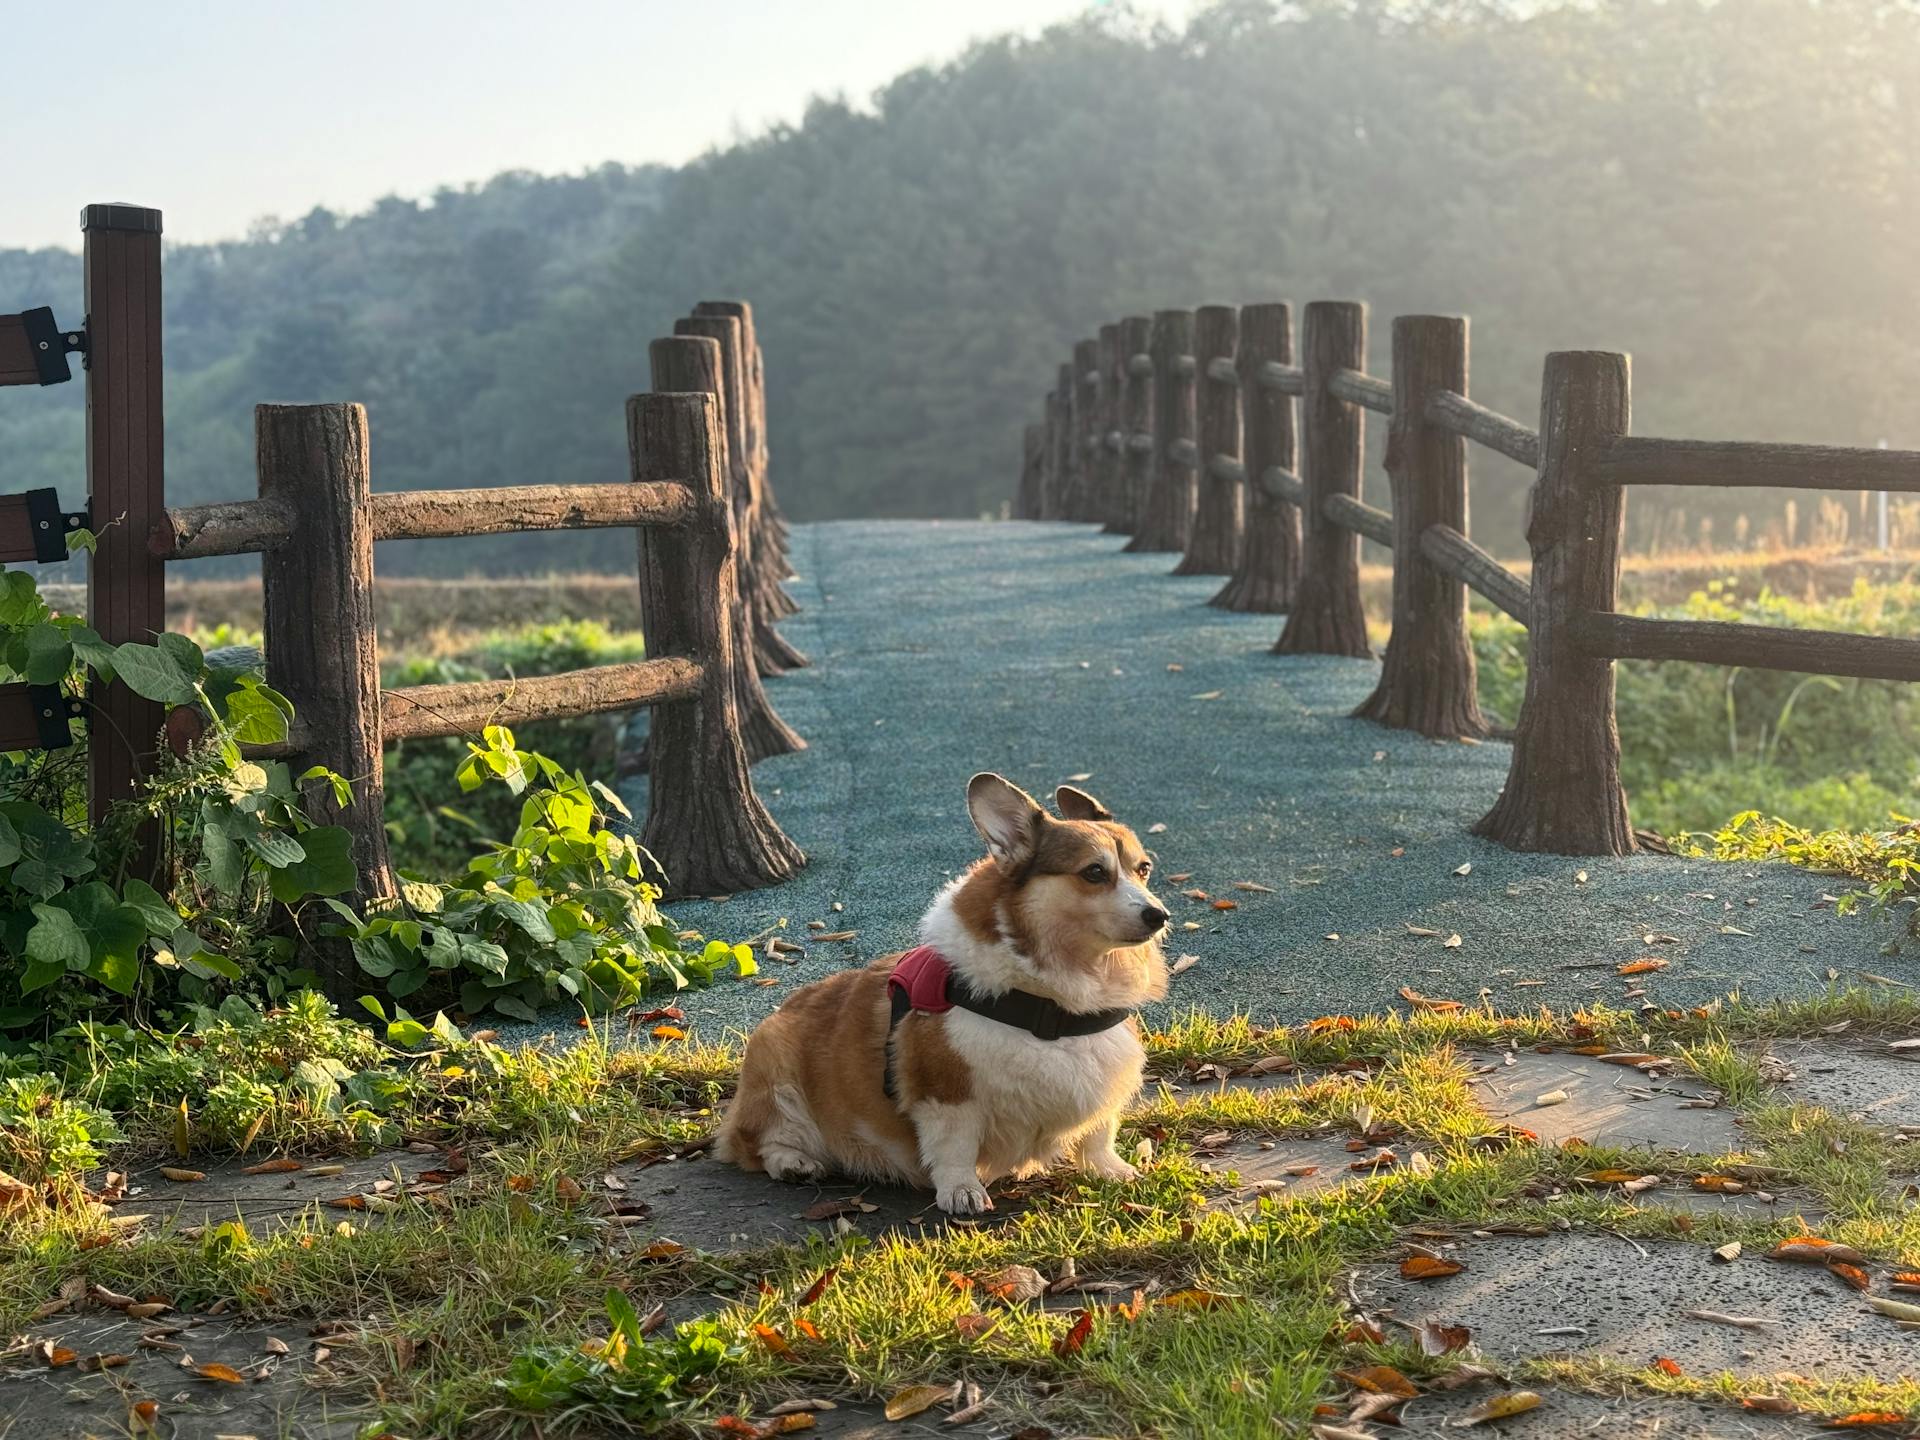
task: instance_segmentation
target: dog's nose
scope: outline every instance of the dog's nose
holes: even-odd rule
[[[1141,918],[1150,933],[1156,932],[1164,926],[1169,918],[1169,912],[1155,905],[1142,906]]]

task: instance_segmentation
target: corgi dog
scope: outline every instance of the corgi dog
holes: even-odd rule
[[[962,1216],[993,1209],[987,1187],[998,1178],[1035,1176],[1065,1157],[1093,1175],[1130,1180],[1138,1174],[1114,1148],[1119,1117],[1141,1086],[1145,1056],[1133,1010],[1166,993],[1168,976],[1158,939],[1169,918],[1150,890],[1151,862],[1135,834],[1089,794],[1066,785],[1056,791],[1057,819],[1001,775],[982,773],[969,783],[966,805],[989,853],[941,891],[921,921],[919,948],[806,985],[756,1028],[746,1048],[738,1090],[723,1119],[715,1150],[721,1159],[792,1182],[832,1175],[931,1188],[942,1211]]]

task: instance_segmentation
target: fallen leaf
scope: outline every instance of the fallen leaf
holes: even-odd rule
[[[346,1167],[342,1164],[327,1164],[308,1168],[306,1172],[309,1176],[317,1178],[325,1178],[343,1174]],[[448,1159],[452,1159],[451,1152]]]
[[[1763,1317],[1746,1317],[1705,1309],[1690,1309],[1680,1312],[1686,1317],[1747,1330],[1757,1330],[1780,1324],[1779,1321]],[[1915,1312],[1920,1315],[1920,1308]]]
[[[1537,1097],[1535,1103],[1539,1107],[1551,1107],[1567,1103],[1571,1098],[1569,1092],[1563,1089],[1548,1092]]]
[[[1337,1377],[1368,1393],[1390,1395],[1405,1399],[1415,1397],[1419,1392],[1410,1380],[1398,1370],[1386,1365],[1375,1365],[1359,1371],[1336,1371]]]
[[[284,1356],[290,1354],[290,1347],[282,1340],[275,1336],[268,1336],[264,1343],[264,1348],[271,1354]]]
[[[1470,874],[1472,870],[1471,861],[1460,865],[1453,870],[1452,874],[1456,876],[1465,876]]]
[[[1747,1188],[1743,1182],[1731,1176],[1720,1174],[1704,1174],[1695,1177],[1692,1182],[1692,1189],[1713,1193],[1744,1194]]]
[[[650,1243],[640,1254],[640,1259],[654,1261],[669,1259],[685,1253],[686,1247],[676,1242],[663,1240]]]
[[[1733,1241],[1715,1249],[1711,1252],[1714,1260],[1721,1263],[1730,1263],[1737,1259],[1743,1253],[1741,1242]]]
[[[1781,1242],[1768,1252],[1766,1258],[1788,1262],[1827,1265],[1835,1263],[1864,1265],[1868,1257],[1853,1247],[1814,1236],[1802,1235]]]
[[[1238,908],[1238,902],[1230,899],[1220,898],[1212,901],[1212,908],[1218,911],[1230,911]]]
[[[1669,966],[1670,961],[1664,958],[1649,956],[1619,965],[1617,973],[1624,976],[1643,974],[1661,970]]]
[[[1250,881],[1232,881],[1233,888],[1250,893],[1274,893],[1273,887]]]
[[[300,1171],[304,1168],[300,1162],[286,1157],[281,1157],[245,1167],[241,1173],[249,1176]]]
[[[1742,1398],[1740,1402],[1743,1408],[1761,1413],[1784,1414],[1796,1414],[1800,1408],[1794,1402],[1783,1396],[1752,1396]]]
[[[1465,1348],[1471,1341],[1471,1329],[1464,1325],[1449,1325],[1433,1319],[1429,1319],[1421,1323],[1416,1333],[1422,1353],[1430,1357],[1442,1356]]]
[[[1867,1303],[1880,1314],[1903,1321],[1920,1321],[1920,1305],[1892,1299],[1868,1296]]]
[[[106,1369],[123,1367],[132,1361],[131,1355],[121,1354],[96,1354],[83,1358],[78,1362],[77,1369],[84,1372],[93,1373]]]
[[[1653,1368],[1669,1376],[1676,1378],[1684,1378],[1685,1372],[1681,1365],[1670,1357],[1658,1356],[1653,1360]]]
[[[1210,1309],[1235,1302],[1238,1297],[1213,1291],[1195,1288],[1186,1288],[1169,1293],[1155,1302],[1158,1308],[1179,1310],[1188,1309]]]
[[[1454,933],[1448,936],[1443,942],[1443,948],[1454,949],[1461,948],[1463,944],[1463,940],[1460,934]]]
[[[1527,1390],[1515,1390],[1490,1398],[1460,1416],[1456,1422],[1460,1426],[1472,1426],[1521,1414],[1536,1408],[1543,1402],[1538,1394]]]
[[[136,1402],[131,1408],[129,1417],[130,1423],[129,1427],[135,1434],[152,1434],[156,1432],[159,1406],[157,1401],[149,1399]]]
[[[796,1303],[802,1307],[809,1306],[818,1301],[825,1289],[832,1281],[837,1273],[837,1268],[827,1268],[804,1293]]]
[[[851,940],[857,937],[860,932],[856,929],[849,929],[813,934],[809,938],[812,942],[819,943],[842,942]]]
[[[923,1412],[946,1399],[952,1392],[952,1387],[941,1385],[918,1385],[907,1387],[895,1393],[886,1403],[884,1410],[885,1417],[891,1421],[906,1419]]]
[[[1399,1267],[1402,1278],[1418,1281],[1435,1280],[1459,1274],[1466,1268],[1463,1264],[1447,1259],[1424,1255],[1415,1255],[1404,1260]]]
[[[209,1362],[195,1366],[192,1373],[201,1378],[226,1384],[242,1385],[246,1383],[245,1377],[231,1367],[217,1362]]]
[[[159,1171],[166,1179],[178,1182],[187,1183],[204,1181],[207,1177],[205,1173],[200,1171],[170,1166],[162,1166]]]
[[[1871,1281],[1866,1271],[1854,1264],[1836,1261],[1828,1264],[1825,1269],[1856,1291],[1865,1292],[1870,1288]]]
[[[173,1308],[167,1303],[163,1302],[131,1303],[123,1309],[130,1318],[142,1320],[155,1318]]]
[[[770,1353],[782,1358],[794,1358],[794,1352],[791,1346],[775,1328],[757,1322],[752,1327],[753,1334]]]
[[[836,1410],[839,1406],[832,1399],[804,1397],[781,1402],[770,1408],[766,1413],[771,1417],[782,1417],[789,1414],[813,1412],[828,1412]]]
[[[1092,1329],[1094,1313],[1089,1309],[1082,1309],[1078,1314],[1069,1331],[1062,1337],[1054,1342],[1053,1353],[1057,1356],[1065,1356],[1077,1353],[1081,1350]]]
[[[1174,962],[1169,971],[1170,976],[1177,976],[1198,963],[1200,956],[1193,954],[1183,954]]]
[[[997,1328],[1002,1317],[973,1311],[955,1317],[955,1328],[964,1337],[970,1340],[979,1340]]]
[[[1020,1303],[1037,1298],[1046,1292],[1048,1281],[1036,1269],[1022,1265],[1011,1265],[974,1278],[983,1291],[997,1299],[1010,1303]]]
[[[1860,1411],[1826,1421],[1818,1427],[1827,1430],[1855,1428],[1904,1427],[1908,1418],[1900,1412],[1876,1411]]]
[[[802,1213],[802,1218],[811,1221],[829,1220],[839,1216],[866,1213],[878,1208],[866,1206],[857,1196],[819,1201]]]
[[[654,1039],[665,1041],[682,1040],[686,1038],[687,1032],[682,1028],[668,1024],[654,1026],[650,1033]]]
[[[1420,994],[1407,986],[1402,986],[1398,993],[1414,1010],[1432,1013],[1448,1013],[1457,1012],[1464,1009],[1462,1002],[1450,999],[1428,997]]]

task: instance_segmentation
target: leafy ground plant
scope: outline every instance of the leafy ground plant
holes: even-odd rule
[[[632,1003],[653,988],[705,983],[724,965],[750,976],[756,966],[748,947],[711,942],[692,948],[656,908],[660,891],[647,877],[647,858],[628,828],[615,828],[631,816],[612,789],[517,746],[509,728],[489,725],[460,766],[457,779],[465,791],[498,784],[521,798],[519,824],[511,839],[472,859],[465,874],[449,885],[410,875],[397,909],[364,918],[333,902],[361,969],[398,999],[423,992],[431,1002],[456,1003],[468,1015],[492,1011],[527,1020],[555,1002],[573,1001],[596,1013]]]

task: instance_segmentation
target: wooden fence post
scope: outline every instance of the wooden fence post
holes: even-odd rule
[[[1044,398],[1041,424],[1042,436],[1042,450],[1040,461],[1039,509],[1037,518],[1049,521],[1060,519],[1059,504],[1060,491],[1058,430],[1060,421],[1058,391],[1050,390]]]
[[[161,246],[162,215],[158,210],[104,203],[83,211],[85,303],[89,336],[86,383],[86,464],[91,524],[99,542],[87,565],[89,625],[108,643],[151,643],[165,628],[165,562],[148,551],[147,536],[164,515]],[[150,770],[165,720],[165,707],[140,697],[118,682],[92,688],[88,732],[89,815],[97,833],[110,805],[131,799]],[[135,833],[129,861],[132,872],[151,876],[162,860],[157,823],[148,822]]]
[[[1162,310],[1154,314],[1148,352],[1152,361],[1152,477],[1144,514],[1126,551],[1130,553],[1184,552],[1190,536],[1195,499],[1194,442],[1196,422],[1193,353],[1194,312],[1183,310]]]
[[[1309,500],[1302,518],[1302,567],[1294,604],[1274,653],[1321,653],[1360,657],[1370,656],[1359,586],[1359,535],[1327,519],[1323,507],[1332,495],[1359,496],[1364,454],[1364,429],[1361,409],[1331,393],[1328,382],[1341,369],[1365,370],[1367,311],[1363,303],[1320,301],[1308,304],[1303,324],[1302,476]]]
[[[1119,429],[1121,433],[1121,532],[1136,536],[1144,524],[1152,478],[1153,388],[1149,353],[1152,323],[1149,317],[1135,316],[1122,319],[1120,330],[1118,366],[1123,386]]]
[[[1270,468],[1292,473],[1295,467],[1294,397],[1261,382],[1261,368],[1266,364],[1292,365],[1291,312],[1285,302],[1244,306],[1239,315],[1240,336],[1237,363],[1242,387],[1244,491],[1245,514],[1240,560],[1231,579],[1209,603],[1230,612],[1281,613],[1292,605],[1300,562],[1300,523],[1297,508],[1267,493],[1260,479]]]
[[[1197,440],[1197,505],[1185,555],[1173,573],[1180,575],[1231,575],[1239,562],[1244,514],[1240,479],[1216,471],[1214,457],[1237,462],[1241,452],[1240,387],[1237,372],[1227,381],[1209,373],[1215,360],[1231,368],[1239,342],[1238,311],[1232,306],[1205,306],[1196,311],[1193,349],[1196,371]]]
[[[727,442],[731,492],[740,553],[737,568],[743,607],[749,619],[750,651],[756,677],[753,689],[758,692],[758,676],[778,676],[810,662],[775,629],[771,611],[778,609],[779,577],[786,569],[774,528],[766,522],[767,491],[753,471],[754,433],[747,424],[755,409],[751,372],[744,348],[742,322],[737,314],[697,314],[675,322],[675,335],[703,336],[720,343],[725,385],[722,406]],[[750,758],[755,760],[805,746],[779,721],[761,693],[757,706],[743,693],[743,719]],[[693,389],[698,387],[662,384],[655,374],[655,390]]]
[[[1543,380],[1538,474],[1530,495],[1528,531],[1532,562],[1527,681],[1506,784],[1495,805],[1473,830],[1513,849],[1579,855],[1623,855],[1636,849],[1620,779],[1614,667],[1610,658],[1582,653],[1571,626],[1583,612],[1609,613],[1616,608],[1625,502],[1620,487],[1598,483],[1587,473],[1594,455],[1630,431],[1630,360],[1624,353],[1562,352],[1547,356]]]
[[[1056,373],[1056,423],[1053,431],[1055,496],[1053,518],[1069,522],[1077,518],[1074,507],[1079,468],[1079,456],[1074,433],[1074,383],[1072,363],[1060,364]]]
[[[255,406],[257,494],[290,513],[292,540],[263,554],[263,644],[268,682],[290,699],[307,740],[300,766],[322,765],[351,781],[351,801],[339,808],[324,781],[303,786],[304,803],[312,818],[347,828],[358,878],[349,902],[363,914],[396,896],[384,823],[381,698],[373,585],[373,537],[369,440],[365,408],[357,404],[262,405]],[[346,999],[361,983],[351,954],[344,945],[320,946],[318,967],[331,997]]]
[[[1071,518],[1082,522],[1101,520],[1097,477],[1100,473],[1099,424],[1098,341],[1084,338],[1075,344],[1073,355],[1073,438],[1075,465]]]
[[[721,408],[723,454],[736,535],[735,594],[728,608],[738,663],[733,667],[735,705],[749,762],[806,749],[806,741],[784,723],[767,697],[755,663],[754,599],[748,584],[751,551],[749,495],[750,491],[744,424],[729,411],[729,402],[739,399],[738,351],[727,344],[738,347],[739,325],[734,317],[706,316],[679,321],[676,328],[687,327],[690,333],[650,343],[651,384],[656,392],[703,393],[713,395]],[[721,331],[727,338],[697,331]],[[735,441],[742,446],[736,462]]]
[[[1018,488],[1014,505],[1014,518],[1022,520],[1038,520],[1044,441],[1044,426],[1037,422],[1030,422],[1023,428],[1022,463]]]
[[[745,404],[744,411],[748,466],[754,484],[755,543],[761,576],[757,579],[763,616],[769,623],[796,613],[800,607],[783,588],[781,582],[794,576],[788,552],[788,530],[771,480],[764,351],[759,342],[751,302],[737,300],[700,301],[693,307],[692,315],[732,317],[740,323]],[[788,668],[801,668],[810,663],[796,652],[782,663]]]
[[[1467,631],[1467,587],[1430,563],[1422,552],[1422,535],[1435,524],[1468,534],[1468,466],[1466,437],[1427,422],[1428,397],[1437,392],[1467,393],[1469,334],[1465,317],[1403,316],[1394,319],[1392,333],[1392,378],[1394,398],[1385,463],[1392,485],[1394,540],[1392,631],[1375,691],[1354,713],[1357,717],[1443,739],[1486,736],[1488,729],[1477,704],[1475,659]]]
[[[696,699],[653,706],[649,737],[649,807],[641,841],[663,870],[662,887],[667,895],[730,893],[785,881],[804,864],[804,855],[777,826],[753,790],[737,714],[735,666],[749,663],[736,647],[735,540],[731,505],[727,498],[717,403],[711,394],[641,394],[628,399],[627,416],[632,479],[638,483],[673,480],[692,487],[699,515],[688,525],[645,527],[639,533],[642,620],[651,655],[688,655],[702,664],[701,689]],[[654,342],[714,346],[711,341]]]
[[[1099,406],[1096,415],[1095,465],[1096,485],[1092,518],[1103,523],[1102,534],[1127,534],[1123,519],[1124,459],[1119,443],[1122,413],[1123,373],[1121,366],[1120,326],[1116,323],[1100,326],[1097,342],[1096,367],[1098,371]]]

